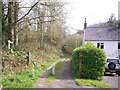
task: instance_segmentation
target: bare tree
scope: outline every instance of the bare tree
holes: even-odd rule
[[[26,6],[27,10],[26,13],[21,13],[22,14],[24,15],[20,16],[20,13],[19,11],[23,11],[21,9],[26,7],[21,6],[18,2],[8,2],[8,12],[6,16],[8,20],[8,28],[9,36],[9,40],[10,40],[14,43],[11,46],[11,48],[14,48],[17,44],[18,46],[18,33],[23,30],[24,30],[25,27],[30,27],[30,29],[35,29],[36,26],[38,28],[36,28],[39,33],[40,31],[40,46],[42,46],[44,42],[44,33],[45,33],[50,30],[55,29],[56,29],[57,33],[58,32],[62,31],[63,28],[64,16],[63,8],[64,6],[66,4],[57,0],[48,0],[50,1],[44,0],[39,0],[33,4],[29,7],[29,10]],[[22,25],[23,27],[20,26]],[[26,21],[27,19],[27,23]],[[52,30],[54,31],[56,30]]]

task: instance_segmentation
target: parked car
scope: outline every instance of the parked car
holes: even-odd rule
[[[116,58],[107,58],[106,63],[105,70],[105,74],[107,72],[119,74],[117,75],[120,76],[120,59]]]

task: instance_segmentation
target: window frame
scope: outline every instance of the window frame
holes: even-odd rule
[[[104,49],[104,43],[97,43],[97,48]]]

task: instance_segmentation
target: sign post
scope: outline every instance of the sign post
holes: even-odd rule
[[[11,49],[12,52],[11,45],[13,42],[9,40],[8,41],[8,49]]]

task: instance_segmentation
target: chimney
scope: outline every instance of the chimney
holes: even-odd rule
[[[85,17],[84,29],[88,28],[87,27],[86,19]]]

